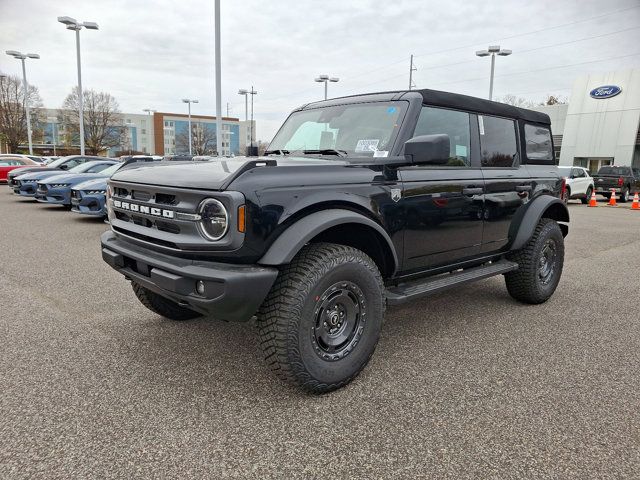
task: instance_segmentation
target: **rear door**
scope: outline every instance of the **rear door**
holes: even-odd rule
[[[483,238],[481,251],[484,253],[499,250],[507,244],[510,225],[516,212],[528,199],[532,189],[532,181],[527,169],[521,166],[520,152],[517,131],[517,122],[511,119],[485,115],[478,115],[478,127],[480,142],[480,154],[482,170],[485,183],[485,200]]]
[[[578,195],[585,195],[588,187],[589,187],[591,179],[586,173],[584,169],[580,168],[572,168],[572,173],[573,181],[572,186],[573,188],[571,193],[573,196]]]
[[[474,116],[465,111],[423,106],[415,131],[413,136],[439,134],[448,134],[450,141],[450,156],[446,165],[420,165],[399,168],[399,175],[402,182],[403,192],[399,203],[405,219],[404,254],[403,270],[408,271],[433,267],[475,255],[479,252],[482,238],[483,179],[479,167],[477,147],[471,140],[477,135],[477,124]]]

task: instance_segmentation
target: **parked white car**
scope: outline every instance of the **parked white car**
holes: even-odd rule
[[[558,169],[560,173],[566,180],[566,191],[564,199],[565,203],[570,199],[580,199],[583,204],[587,204],[591,195],[594,190],[594,181],[587,170],[587,169],[580,167],[566,167],[560,166]]]

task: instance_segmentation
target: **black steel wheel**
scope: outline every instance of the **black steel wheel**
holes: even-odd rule
[[[524,248],[509,255],[509,259],[518,263],[518,269],[505,275],[505,280],[508,292],[514,298],[524,303],[537,304],[545,302],[553,295],[561,277],[564,258],[564,238],[558,224],[553,219],[543,218],[537,226],[531,238]]]
[[[334,390],[347,384],[361,372],[374,352],[380,334],[385,308],[383,282],[377,267],[371,258],[355,248],[329,243],[309,244],[301,250],[291,263],[282,269],[270,293],[258,312],[258,330],[266,361],[273,371],[286,381],[310,392],[321,393]]]

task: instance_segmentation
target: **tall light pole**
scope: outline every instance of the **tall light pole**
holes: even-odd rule
[[[220,16],[220,0],[215,0],[214,10],[215,36],[215,60],[216,94],[216,149],[220,157],[222,150],[222,110],[221,87],[221,39]]]
[[[25,60],[28,58],[33,59],[38,59],[41,57],[37,54],[31,53],[24,54],[18,51],[8,50],[6,54],[20,60],[22,64],[24,96],[24,106],[26,114],[27,126],[29,154],[33,156],[32,133],[30,115],[30,111],[28,103],[28,86],[26,74]]]
[[[199,103],[199,101],[194,99],[182,99],[182,102],[188,104],[188,131],[189,151],[189,155],[193,154],[192,153],[192,136],[191,109],[191,104],[194,103]]]
[[[476,56],[482,57],[491,56],[491,66],[490,81],[489,96],[489,100],[492,100],[493,92],[494,75],[495,63],[495,55],[503,56],[507,56],[512,54],[512,50],[506,49],[501,49],[500,46],[489,46],[487,50],[476,51]]]
[[[81,155],[85,155],[84,123],[83,116],[83,95],[81,73],[80,37],[80,31],[83,27],[92,30],[98,30],[98,25],[94,22],[79,22],[72,18],[67,16],[62,16],[57,18],[57,21],[65,25],[68,30],[76,31],[77,68],[78,80],[78,94],[79,116],[80,151]]]
[[[339,78],[335,77],[330,77],[326,74],[322,74],[315,78],[315,82],[322,83],[324,83],[324,99],[326,100],[328,97],[328,88],[327,86],[329,82],[334,82],[334,83],[339,81]]]

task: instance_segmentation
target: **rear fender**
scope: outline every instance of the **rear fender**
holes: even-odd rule
[[[549,195],[541,195],[533,200],[523,212],[520,216],[516,216],[512,224],[509,237],[513,239],[510,246],[510,250],[518,250],[524,247],[534,233],[536,227],[542,218],[551,218],[559,222],[569,222],[569,213],[566,205],[559,198]],[[568,234],[568,226],[563,224],[559,224],[564,237]]]

